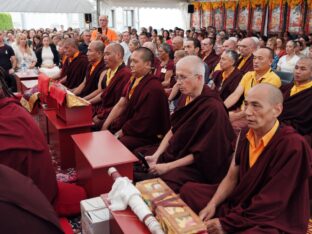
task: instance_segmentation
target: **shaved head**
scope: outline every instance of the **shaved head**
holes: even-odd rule
[[[112,43],[110,44],[105,48],[110,48],[110,50],[117,54],[119,54],[122,59],[124,56],[124,50],[123,48],[120,44],[116,43]]]
[[[94,40],[96,41],[93,41],[89,44],[92,45],[94,47],[95,51],[100,52],[102,52],[103,54],[105,46],[103,42],[99,40]]]
[[[68,46],[78,49],[78,45],[75,39],[71,38],[68,38],[64,40],[64,46]]]
[[[269,102],[270,104],[274,105],[281,104],[282,106],[283,102],[283,96],[281,91],[277,88],[271,84],[267,83],[262,83],[257,85],[256,85],[252,88],[249,90],[247,95],[251,93],[251,94],[255,92],[259,93],[260,92],[262,94],[262,98]]]
[[[182,67],[187,67],[193,75],[200,75],[204,78],[205,76],[205,67],[203,61],[197,56],[193,55],[189,55],[189,56],[184,57],[178,61],[178,62],[176,65],[176,69],[178,69]],[[204,79],[203,78],[203,81],[204,83]]]
[[[156,49],[156,47],[154,43],[152,42],[146,42],[141,46],[149,49],[153,52],[154,56],[155,55]]]
[[[172,39],[172,43],[173,51],[179,50],[183,49],[183,38],[181,36],[177,36]]]

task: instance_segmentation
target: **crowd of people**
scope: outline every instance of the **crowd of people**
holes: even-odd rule
[[[11,91],[15,91],[14,73],[20,70],[37,68],[56,82],[63,84],[67,89],[91,103],[95,131],[108,129],[133,153],[145,156],[149,169],[139,164],[134,167],[134,181],[158,177],[162,178],[205,222],[209,233],[306,233],[309,217],[309,179],[311,174],[312,144],[312,35],[291,35],[287,33],[267,37],[259,35],[248,35],[240,30],[222,31],[217,32],[214,27],[185,30],[177,28],[171,30],[143,28],[139,34],[133,27],[119,34],[108,27],[108,16],[99,16],[99,27],[81,32],[70,28],[66,31],[46,30],[15,30],[0,33],[0,65],[1,69],[0,102],[0,119],[6,114],[7,105],[18,105],[12,99]],[[7,136],[12,129],[5,127],[6,123],[0,120],[0,139],[9,141]],[[16,150],[13,143],[8,146],[0,146],[0,153]],[[294,77],[291,81],[282,79],[283,72]],[[7,160],[1,163],[10,166]]]

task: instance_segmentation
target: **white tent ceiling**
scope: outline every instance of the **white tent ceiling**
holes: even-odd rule
[[[29,12],[52,13],[93,13],[95,10],[95,5],[89,0],[0,0],[0,12]]]
[[[187,0],[100,0],[100,2],[102,2],[106,5],[114,7],[139,7],[158,8],[179,8],[181,3],[185,3],[189,1]]]

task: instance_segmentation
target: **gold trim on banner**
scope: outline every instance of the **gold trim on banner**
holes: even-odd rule
[[[211,4],[213,9],[216,9],[221,8],[223,3],[221,1],[219,2],[212,2]]]
[[[307,0],[307,5],[308,9],[312,9],[312,0]]]
[[[263,9],[264,7],[267,2],[267,0],[251,0],[251,6],[253,9],[260,5]]]
[[[269,5],[270,9],[272,9],[276,8],[276,7],[281,5],[285,3],[285,0],[269,0]]]
[[[232,9],[234,11],[236,7],[237,3],[236,1],[226,1],[228,2],[224,2],[224,5],[226,9]]]
[[[298,5],[301,5],[303,1],[301,0],[287,0],[288,5],[292,8],[293,8]]]
[[[194,2],[192,3],[194,6],[194,10],[198,11],[200,9],[201,3],[199,2]]]
[[[241,0],[239,1],[239,5],[242,9],[242,7],[246,7],[250,5],[250,1],[248,0]]]
[[[210,2],[203,2],[202,4],[201,2],[201,7],[203,11],[207,11],[212,9],[212,6]]]

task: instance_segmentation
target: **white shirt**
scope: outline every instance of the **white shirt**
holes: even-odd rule
[[[33,50],[29,48],[29,52],[31,53],[23,53],[20,49],[18,45],[17,45],[13,47],[15,54],[17,62],[17,68],[20,69],[21,67],[22,61],[24,61],[27,67],[28,68],[32,63],[33,62],[37,62],[37,58]]]
[[[279,60],[279,61],[277,65],[281,70],[282,72],[286,72],[293,73],[294,71],[295,66],[298,61],[300,58],[299,56],[295,55],[290,59],[291,60],[286,61],[286,56],[288,55],[286,55],[282,56]]]
[[[43,47],[42,50],[42,65],[47,66],[49,66],[54,64],[53,60],[54,58],[54,56],[50,47],[50,46],[46,47]]]
[[[124,57],[123,59],[125,64],[127,65],[129,57],[131,56],[131,53],[129,47],[127,43],[123,41],[122,43],[121,41],[120,45],[123,47],[124,51]]]

